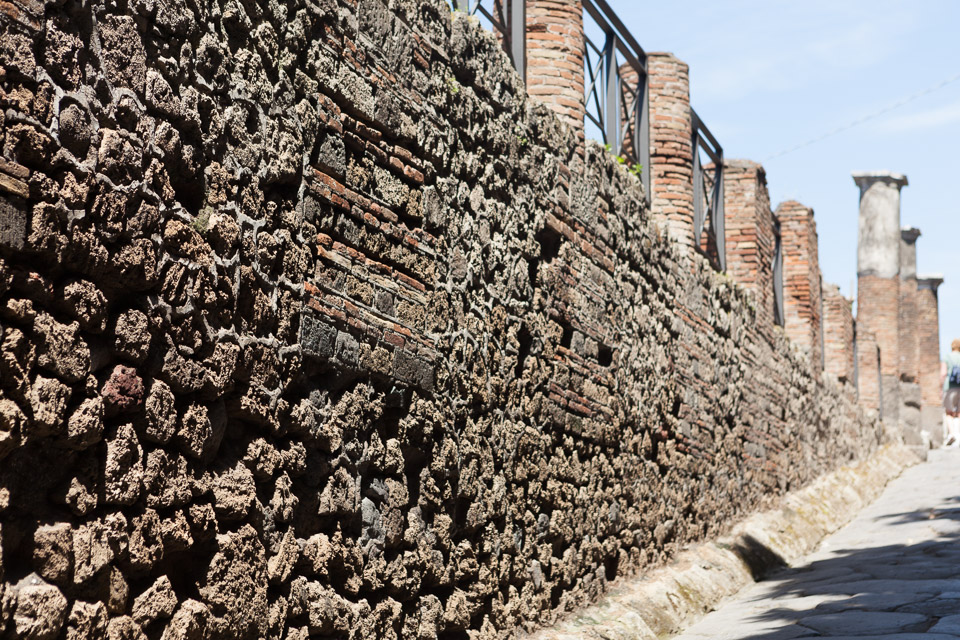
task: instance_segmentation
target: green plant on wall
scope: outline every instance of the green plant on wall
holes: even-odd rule
[[[201,235],[204,235],[209,228],[211,217],[213,213],[212,207],[204,206],[191,222],[191,226]]]
[[[623,155],[618,155],[614,154],[611,144],[605,144],[604,147],[607,152],[613,154],[615,159],[618,164],[625,167],[629,173],[638,178],[642,177],[642,172],[643,168],[641,164],[637,163],[630,163],[628,158]]]
[[[447,90],[451,95],[455,95],[459,94],[460,90],[460,86],[456,79],[452,76],[448,76],[446,80]]]

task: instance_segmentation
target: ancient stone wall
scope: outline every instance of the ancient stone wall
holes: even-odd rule
[[[36,638],[446,638],[496,638],[549,621],[599,596],[614,579],[663,562],[689,542],[715,533],[784,492],[875,448],[882,434],[830,381],[817,382],[807,360],[779,330],[760,327],[754,298],[695,255],[688,260],[650,217],[639,181],[593,143],[582,156],[579,136],[527,96],[494,37],[441,2],[365,0],[40,2],[13,0],[0,5],[0,211],[0,635]]]

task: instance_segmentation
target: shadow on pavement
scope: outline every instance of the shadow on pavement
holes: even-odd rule
[[[857,637],[861,640],[872,638],[946,640],[960,636],[960,532],[953,532],[912,544],[896,544],[832,551],[832,557],[815,561],[801,568],[782,570],[768,576],[761,584],[765,587],[755,601],[768,600],[782,605],[751,616],[746,620],[770,630],[751,635],[733,636],[728,629],[722,637],[746,640],[785,640],[810,637],[837,638]],[[960,521],[959,508],[927,509],[881,516],[876,521],[887,520],[889,525],[916,527],[919,533],[924,522],[945,524],[949,521]],[[960,495],[946,502],[960,503]],[[762,551],[753,548],[752,553],[762,555]]]

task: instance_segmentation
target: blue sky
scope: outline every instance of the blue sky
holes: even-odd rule
[[[772,204],[794,198],[814,208],[818,227],[820,261],[825,281],[837,283],[846,296],[855,291],[858,191],[850,175],[853,171],[886,169],[906,174],[911,184],[902,190],[901,224],[922,229],[918,242],[918,272],[943,274],[946,280],[940,290],[941,350],[947,352],[951,338],[960,337],[960,218],[957,214],[960,140],[960,79],[853,128],[779,157],[772,156],[878,111],[960,74],[960,2],[943,0],[892,1],[888,0],[807,0],[800,2],[750,0],[641,2],[634,0],[608,1],[646,51],[670,51],[690,65],[692,105],[721,143],[727,158],[748,158],[765,164]]]

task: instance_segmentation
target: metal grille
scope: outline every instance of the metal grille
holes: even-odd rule
[[[584,14],[584,32],[585,98],[586,116],[599,130],[602,141],[613,152],[631,165],[641,165],[641,178],[649,200],[650,191],[650,157],[649,114],[646,54],[609,6],[604,0],[583,0]],[[602,47],[589,36],[589,32],[599,32],[603,40]],[[624,75],[625,67],[634,73]],[[589,24],[587,17],[592,19],[593,25]]]
[[[471,15],[479,15],[488,22],[495,32],[500,35],[504,49],[521,78],[525,80],[526,55],[525,18],[525,0],[452,0],[452,5],[455,10]]]
[[[693,163],[694,200],[694,237],[698,246],[705,227],[708,235],[708,247],[712,241],[715,248],[720,270],[726,270],[723,189],[723,150],[716,139],[699,118],[695,111],[691,108]],[[706,155],[712,167],[706,166],[701,153]]]
[[[784,310],[783,285],[783,260],[782,251],[781,228],[779,221],[776,221],[774,226],[775,246],[773,265],[774,314],[774,321],[776,325],[781,326],[785,325]]]

